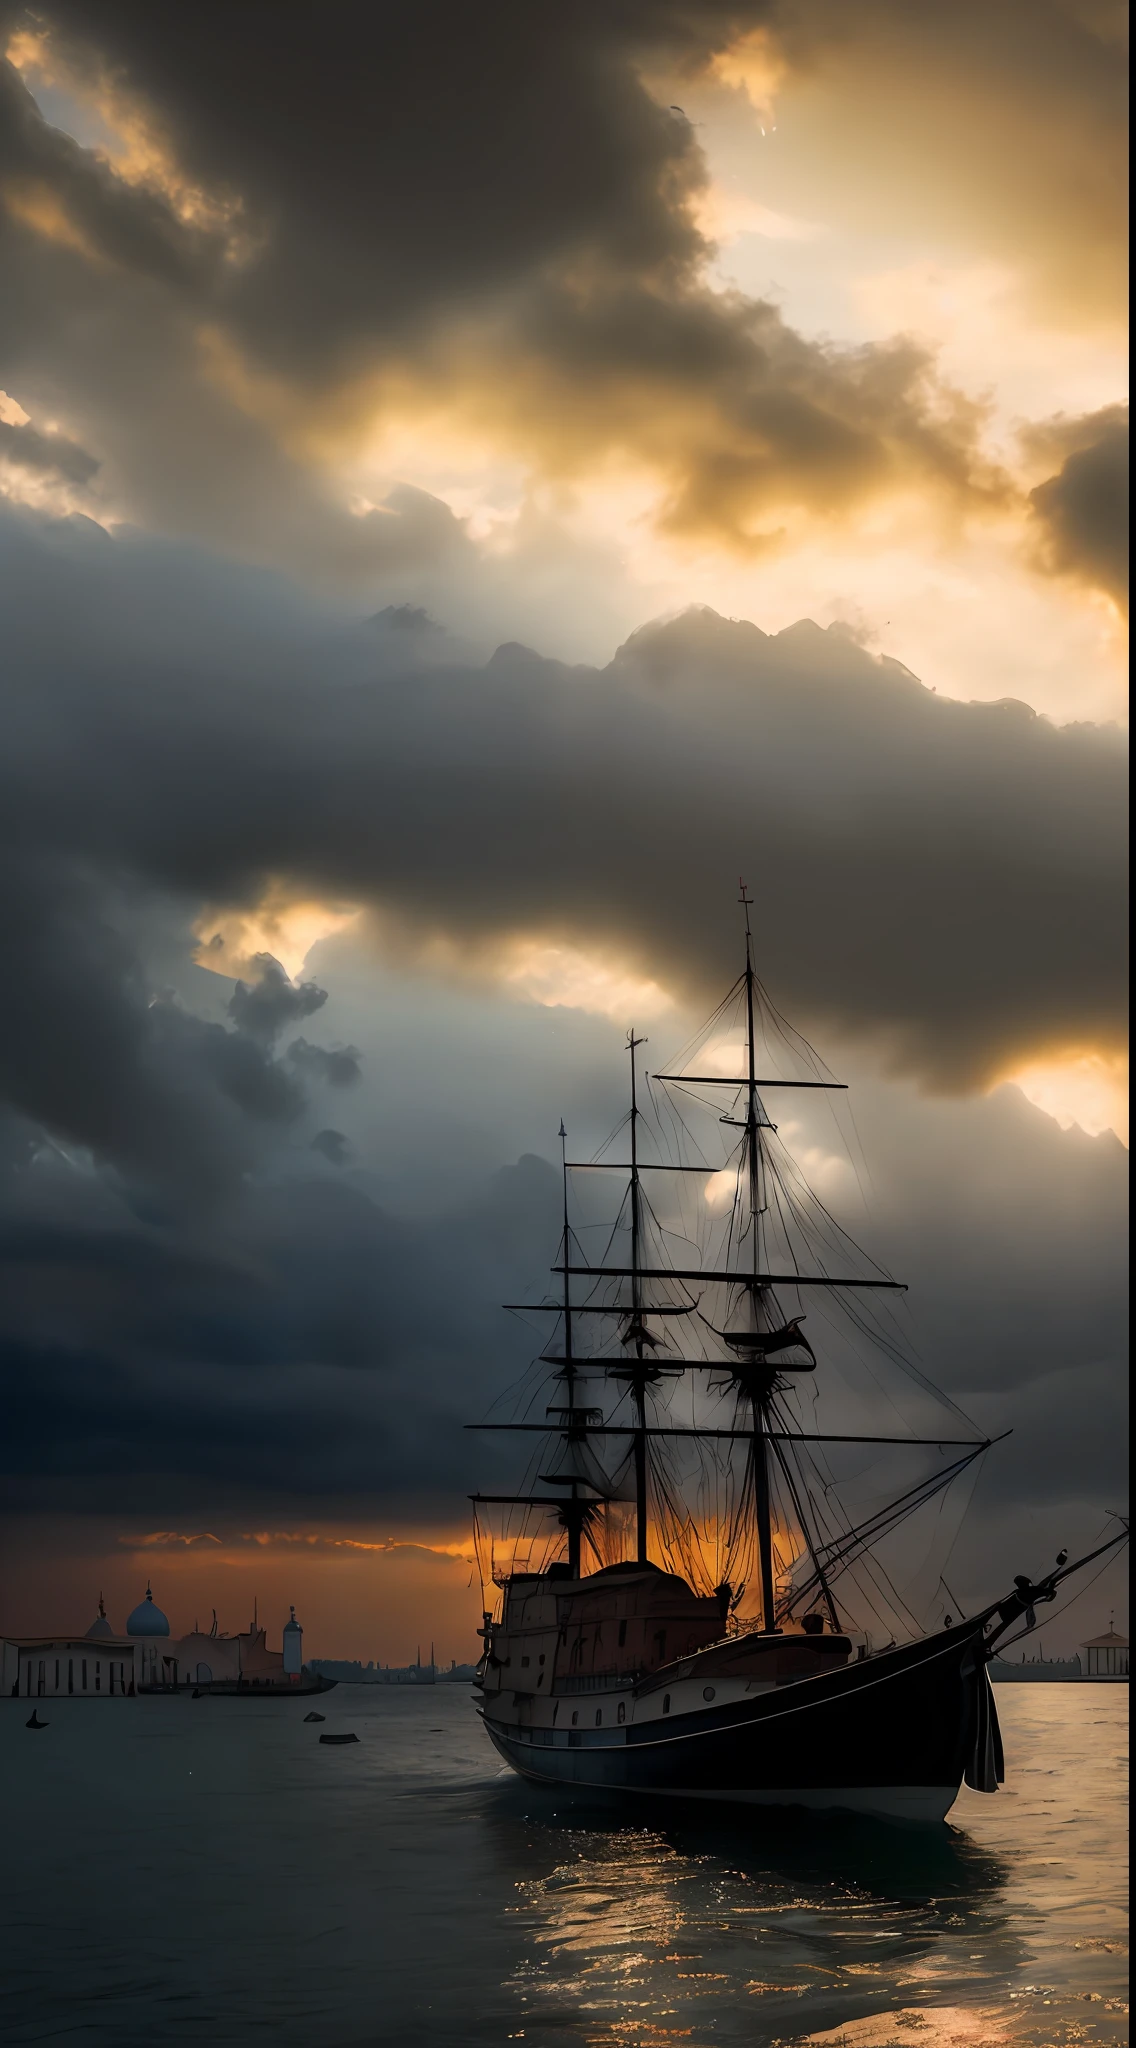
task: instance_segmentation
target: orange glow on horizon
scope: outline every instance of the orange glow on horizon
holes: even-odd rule
[[[2,1629],[39,1633],[58,1627],[84,1631],[93,1621],[101,1591],[113,1626],[121,1627],[149,1584],[176,1637],[199,1621],[208,1626],[215,1608],[221,1631],[232,1633],[248,1628],[255,1606],[273,1648],[293,1603],[304,1629],[304,1655],[407,1665],[433,1641],[439,1662],[475,1662],[480,1650],[474,1631],[480,1621],[481,1599],[471,1540],[454,1529],[388,1532],[325,1525],[298,1529],[217,1533],[198,1524],[186,1530],[121,1530],[91,1520],[45,1526],[31,1519],[15,1523],[8,1532]]]

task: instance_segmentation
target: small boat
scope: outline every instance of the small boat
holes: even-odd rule
[[[512,1308],[543,1318],[546,1335],[510,1416],[469,1426],[531,1433],[533,1450],[523,1491],[471,1496],[484,1592],[479,1710],[492,1745],[526,1779],[560,1788],[936,1822],[945,1819],[963,1784],[993,1794],[1005,1775],[988,1663],[994,1652],[1036,1628],[1036,1611],[1074,1571],[1128,1539],[1126,1527],[1088,1556],[1028,1579],[968,1616],[945,1613],[944,1581],[915,1570],[938,1539],[934,1523],[914,1542],[912,1522],[929,1508],[952,1537],[944,1499],[993,1445],[920,1370],[892,1305],[904,1288],[851,1238],[812,1190],[789,1147],[790,1113],[770,1104],[837,1105],[844,1087],[773,1006],[754,970],[749,896],[745,888],[745,968],[700,1034],[644,1086],[631,1031],[629,1110],[612,1139],[591,1161],[569,1161],[561,1124],[563,1219],[556,1293]]]
[[[327,1718],[318,1712],[312,1711],[305,1715],[304,1720],[305,1724],[321,1723]]]
[[[358,1743],[359,1739],[358,1735],[354,1733],[328,1733],[321,1735],[318,1739],[320,1744],[330,1746],[340,1746]]]
[[[35,1709],[32,1715],[25,1724],[26,1728],[33,1730],[40,1731],[47,1728],[50,1724],[39,1720]]]

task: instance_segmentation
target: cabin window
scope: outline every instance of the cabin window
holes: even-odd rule
[[[543,1684],[545,1674],[542,1670],[538,1675],[537,1681],[538,1687]]]
[[[662,1707],[663,1714],[669,1714],[671,1706],[671,1697],[669,1693],[663,1696]]]
[[[74,1688],[74,1664],[73,1660],[68,1660],[68,1692],[73,1694]]]
[[[521,1668],[527,1668],[530,1664],[530,1656],[522,1656],[521,1661]]]
[[[567,1627],[562,1627],[559,1632],[559,1638],[561,1646],[565,1646],[567,1642]]]
[[[54,1669],[55,1673],[54,1682],[54,1688],[57,1693],[60,1686],[60,1661],[56,1659]]]
[[[45,1660],[39,1660],[38,1665],[38,1671],[37,1688],[39,1696],[44,1696],[46,1688],[45,1667]]]
[[[546,1661],[546,1657],[545,1653],[541,1653],[539,1657],[539,1663],[542,1667]]]
[[[602,1710],[597,1708],[595,1716],[595,1724],[598,1728],[602,1723]]]
[[[620,1702],[618,1706],[617,1715],[617,1721],[621,1723],[625,1722],[626,1716],[626,1710],[625,1703]]]
[[[707,1701],[712,1701],[715,1696],[715,1688],[712,1686],[706,1686],[703,1690],[703,1698]]]
[[[627,1628],[627,1624],[626,1620],[620,1620],[618,1630],[618,1647],[622,1647],[626,1644]]]
[[[666,1629],[655,1632],[654,1640],[657,1658],[661,1662],[665,1659],[666,1639]]]
[[[82,1660],[82,1670],[81,1674],[82,1682],[82,1689],[87,1689],[88,1680],[87,1673],[87,1660]]]
[[[101,1690],[101,1663],[96,1660],[95,1669],[95,1690]]]
[[[572,1726],[575,1727],[578,1723],[579,1717],[578,1710],[573,1712],[571,1718]]]

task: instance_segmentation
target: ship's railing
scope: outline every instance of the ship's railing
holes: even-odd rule
[[[556,1679],[555,1690],[558,1694],[579,1694],[620,1689],[633,1689],[642,1676],[641,1672],[613,1672],[566,1677]]]

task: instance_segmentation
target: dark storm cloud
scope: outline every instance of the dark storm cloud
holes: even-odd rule
[[[1058,420],[1036,429],[1029,441],[1038,452],[1065,457],[1058,472],[1032,491],[1030,501],[1036,527],[1041,537],[1040,555],[1050,573],[1070,576],[1092,588],[1103,590],[1127,613],[1129,598],[1129,408],[1116,406],[1077,419]]]
[[[351,1147],[344,1134],[332,1128],[327,1128],[316,1133],[311,1142],[312,1149],[322,1155],[332,1165],[338,1167],[345,1165],[351,1156]]]
[[[30,423],[20,425],[0,420],[0,462],[8,462],[19,468],[64,481],[80,484],[88,483],[97,472],[100,464],[85,449],[61,435],[49,435],[38,432]]]
[[[260,972],[258,980],[250,984],[239,980],[229,1002],[229,1010],[239,1030],[264,1046],[270,1046],[285,1028],[314,1014],[327,1001],[327,993],[311,981],[296,985],[272,956],[260,953],[253,959]]]
[[[432,1225],[407,1223],[384,1212],[364,1183],[298,1164],[290,1176],[237,1189],[214,1225],[194,1235],[138,1213],[115,1184],[75,1172],[50,1156],[0,1185],[0,1368],[8,1417],[4,1455],[9,1505],[55,1499],[98,1510],[110,1476],[121,1508],[273,1498],[307,1511],[338,1500],[372,1505],[376,1492],[425,1514],[468,1486],[470,1447],[461,1425],[495,1395],[497,1377],[521,1370],[532,1351],[531,1333],[502,1317],[496,1303],[546,1265],[554,1236],[558,1179],[549,1165],[531,1158],[489,1180],[476,1202]]]
[[[397,13],[352,4],[323,11],[308,33],[271,34],[260,9],[169,12],[108,5],[97,17],[61,2],[46,15],[56,60],[151,124],[149,169],[127,179],[43,121],[18,81],[9,82],[8,260],[15,302],[1,331],[14,381],[63,397],[88,438],[107,450],[107,482],[133,515],[313,569],[358,572],[400,558],[412,520],[352,520],[323,493],[296,448],[335,453],[375,416],[438,401],[538,469],[564,475],[611,456],[645,462],[660,479],[666,524],[747,548],[777,541],[786,507],[832,513],[903,482],[979,503],[1004,497],[1007,483],[978,453],[982,411],[942,388],[928,353],[907,341],[847,350],[796,335],[775,306],[707,288],[700,269],[709,251],[691,212],[706,171],[692,126],[646,91],[641,67],[704,66],[732,36],[767,18],[764,6],[587,6],[563,10],[434,6]],[[453,538],[438,528],[419,540],[443,551]]]
[[[572,670],[512,647],[481,669],[415,664],[411,635],[332,625],[278,582],[142,543],[7,515],[0,552],[7,740],[0,791],[6,980],[0,1011],[0,1080],[11,1111],[0,1137],[0,1347],[8,1377],[7,1490],[15,1503],[162,1512],[257,1499],[372,1508],[376,1493],[408,1515],[449,1513],[472,1474],[504,1481],[498,1451],[460,1430],[532,1357],[534,1333],[502,1322],[496,1302],[541,1296],[556,1239],[558,1182],[547,1164],[528,1160],[440,1219],[394,1217],[361,1165],[353,1130],[329,1131],[300,1087],[348,1078],[358,1056],[292,1040],[321,992],[287,982],[274,961],[229,1012],[230,983],[201,973],[211,1016],[168,994],[202,902],[255,901],[268,881],[375,905],[411,945],[440,934],[477,954],[516,930],[601,948],[715,998],[736,967],[735,874],[750,874],[763,966],[778,1001],[801,1021],[879,1038],[932,1084],[968,1084],[1052,1033],[1095,1041],[1118,1015],[1120,747],[1115,734],[1051,727],[1021,707],[942,703],[903,670],[812,626],[775,637],[701,614],[638,634],[606,671]],[[1120,1366],[1120,1148],[1071,1141],[1014,1098],[860,1114],[880,1211],[871,1246],[913,1281],[925,1368],[993,1429],[1030,1403],[1032,1458],[1001,1470],[999,1501],[1093,1501],[1101,1470],[1090,1439],[1059,1453],[1052,1390],[1074,1362],[1114,1385]]]
[[[255,905],[269,886],[371,906],[414,947],[442,934],[477,958],[518,933],[601,951],[699,998],[731,977],[734,877],[744,871],[756,891],[763,963],[781,1000],[828,1036],[869,1038],[932,1087],[977,1087],[1032,1053],[1123,1040],[1124,748],[1115,730],[1050,724],[1023,705],[941,700],[894,660],[872,658],[843,633],[803,623],[777,636],[703,612],[636,633],[606,670],[571,670],[519,648],[501,648],[484,669],[414,665],[402,635],[298,633],[291,648],[268,611],[261,650],[239,595],[226,600],[205,569],[183,562],[178,632],[162,606],[163,551],[120,542],[81,562],[10,521],[5,633],[11,659],[3,831],[45,908],[28,914],[27,1057],[46,1078],[60,1063],[38,1057],[34,1005],[79,1016],[85,1006],[41,996],[77,957],[98,989],[107,974],[91,914],[75,912],[50,863],[213,904]],[[53,954],[38,934],[60,928],[70,935]],[[293,1015],[309,998],[285,991]],[[249,1007],[275,1000],[273,983]]]
[[[98,878],[81,858],[57,858],[48,850],[8,846],[0,879],[0,913],[5,937],[7,979],[0,1009],[0,1085],[4,1102],[19,1116],[128,1173],[175,1202],[213,1200],[252,1166],[264,1151],[264,1134],[288,1127],[302,1111],[305,1099],[297,1068],[272,1059],[266,1035],[205,1020],[151,987],[138,948],[133,905],[106,874]],[[282,970],[272,961],[271,999],[280,1007]],[[296,992],[303,1016],[319,1005]],[[255,989],[245,995],[255,1012]]]
[[[306,1168],[298,1152],[282,1177],[247,1179],[212,1221],[190,1231],[142,1211],[115,1178],[84,1173],[48,1151],[0,1181],[0,1358],[7,1418],[3,1464],[9,1505],[102,1511],[110,1490],[119,1512],[246,1510],[255,1499],[306,1516],[385,1509],[412,1517],[450,1516],[471,1485],[516,1479],[507,1444],[463,1433],[525,1369],[539,1342],[533,1323],[501,1315],[500,1299],[540,1299],[558,1234],[559,1176],[533,1157],[491,1177],[463,1205],[426,1220],[393,1216],[358,1169]],[[899,1121],[878,1089],[857,1096],[877,1207],[872,1239],[910,1281],[920,1364],[992,1433],[1015,1432],[989,1459],[990,1510],[1003,1517],[1022,1508],[1094,1512],[1123,1477],[1123,1155],[1117,1144],[1064,1136],[1011,1094],[948,1118],[934,1106]]]
[[[356,1048],[350,1046],[330,1049],[311,1044],[301,1037],[294,1041],[287,1049],[287,1057],[300,1068],[301,1072],[313,1079],[322,1081],[333,1087],[341,1088],[350,1086],[358,1080],[360,1075],[360,1056]],[[332,1131],[322,1134],[331,1141],[341,1134]]]
[[[281,363],[320,373],[352,366],[360,344],[533,273],[549,262],[593,253],[635,275],[689,264],[701,245],[677,201],[702,180],[691,127],[653,103],[637,78],[637,59],[677,48],[708,55],[735,21],[760,18],[762,8],[586,4],[562,11],[499,3],[473,11],[451,2],[397,10],[349,2],[291,16],[285,31],[262,9],[204,5],[189,16],[110,3],[93,16],[63,0],[43,15],[82,74],[105,77],[149,113],[179,170],[195,189],[240,209],[242,227],[256,241],[256,259],[218,283],[218,298],[240,328]],[[138,233],[136,261],[149,269],[151,255]]]

